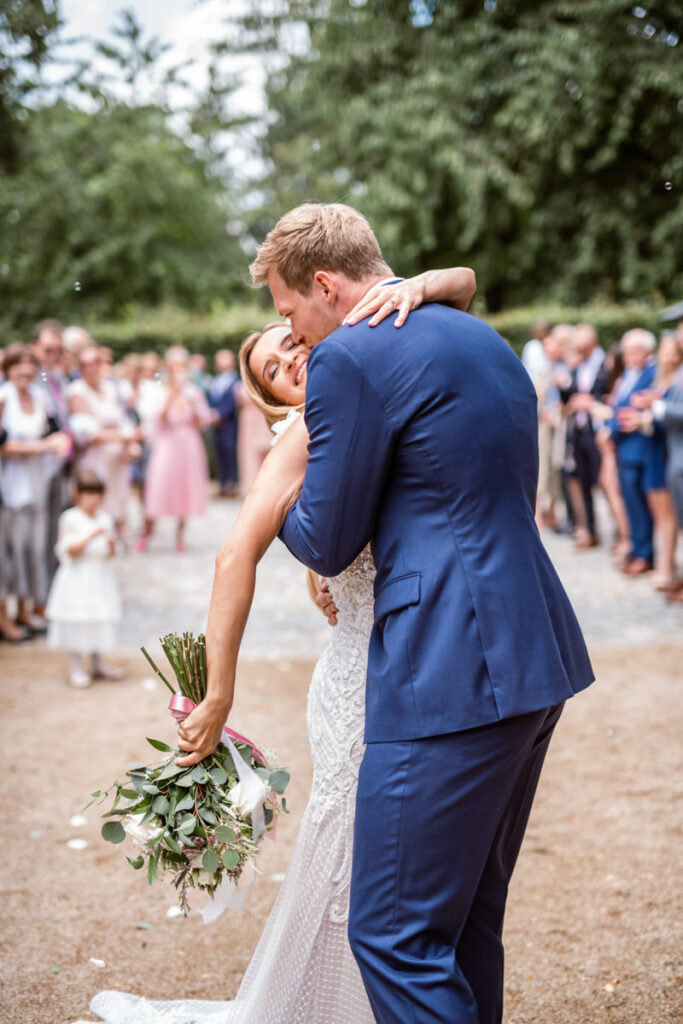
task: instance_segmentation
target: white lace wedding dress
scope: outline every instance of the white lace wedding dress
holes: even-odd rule
[[[368,645],[373,618],[373,562],[367,548],[349,568],[329,583],[339,611],[338,624],[332,631],[332,640],[315,667],[308,698],[308,728],[314,767],[311,793],[287,875],[235,999],[229,1002],[187,1001],[159,1002],[113,991],[100,992],[91,1002],[91,1010],[109,1024],[373,1024],[374,1018],[346,935],[356,786],[363,749],[365,678]]]

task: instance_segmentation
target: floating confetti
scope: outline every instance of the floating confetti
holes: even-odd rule
[[[81,814],[74,814],[69,821],[69,825],[74,828],[78,828],[83,826],[87,824],[87,818]]]
[[[79,851],[85,849],[88,845],[87,841],[83,839],[71,839],[66,844],[68,848],[72,850]]]
[[[168,908],[166,915],[167,918],[172,919],[183,916],[183,911],[179,906],[175,905]]]
[[[91,957],[89,960],[90,963],[99,968],[104,968],[106,965],[105,961],[103,960]]]
[[[149,677],[142,680],[141,685],[143,689],[150,692],[155,691],[158,687],[158,682],[153,678]]]

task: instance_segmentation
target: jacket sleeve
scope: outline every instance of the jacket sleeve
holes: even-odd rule
[[[298,560],[324,576],[335,576],[349,565],[366,545],[373,534],[385,480],[392,458],[397,428],[389,419],[377,392],[351,353],[332,339],[327,339],[317,346],[309,359],[305,418],[310,437],[308,465],[300,496],[286,518],[280,537]]]

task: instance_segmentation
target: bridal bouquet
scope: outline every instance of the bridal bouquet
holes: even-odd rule
[[[247,865],[255,861],[260,837],[273,828],[276,816],[287,811],[284,794],[290,773],[270,762],[250,741],[225,727],[220,747],[211,755],[192,767],[179,767],[175,760],[184,753],[159,740],[146,738],[154,749],[170,756],[152,765],[135,762],[127,766],[125,782],[115,781],[109,789],[92,793],[93,800],[104,799],[114,790],[115,798],[103,816],[108,819],[102,828],[102,837],[115,845],[129,837],[141,852],[127,861],[134,870],[145,868],[150,885],[163,874],[170,874],[179,894],[180,905],[186,914],[189,908],[187,897],[188,887],[203,889],[214,897],[218,887],[237,883]],[[204,635],[166,635],[160,642],[175,676],[178,690],[171,684],[143,647],[142,653],[172,694],[169,707],[175,718],[182,721],[206,694],[206,655]]]

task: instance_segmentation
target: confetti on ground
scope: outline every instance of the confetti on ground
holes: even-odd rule
[[[178,906],[172,906],[168,908],[166,913],[166,917],[171,919],[183,916],[183,910]]]
[[[88,846],[88,842],[83,839],[70,839],[66,844],[68,848],[72,850],[79,851],[84,849]]]
[[[100,959],[91,957],[89,960],[90,963],[99,968],[104,968],[106,965],[105,961]]]
[[[46,825],[34,830],[29,833],[29,839],[37,839],[41,838],[46,832],[49,826]]]
[[[53,973],[56,975],[60,973],[61,969],[61,967],[59,966],[57,966],[53,968]]]
[[[137,924],[136,923],[135,928],[138,930],[150,930],[152,927],[152,925],[146,922],[141,922]]]
[[[610,983],[606,983],[608,984],[605,984],[604,989],[606,992],[610,993],[614,991],[614,985]]]
[[[81,814],[74,814],[69,821],[69,826],[76,828],[81,827],[87,824],[87,818]]]

